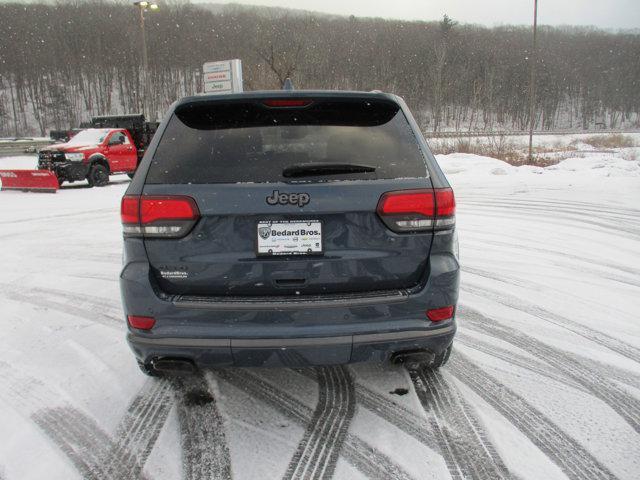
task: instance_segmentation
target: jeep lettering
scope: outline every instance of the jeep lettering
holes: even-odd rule
[[[274,190],[272,194],[266,198],[266,202],[270,205],[278,205],[276,204],[285,205],[289,204],[296,205],[302,207],[309,203],[311,197],[306,193],[281,193],[277,190]]]

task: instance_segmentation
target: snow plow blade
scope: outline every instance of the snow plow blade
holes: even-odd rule
[[[55,193],[59,188],[58,180],[54,173],[48,170],[0,170],[0,191],[9,190],[34,191],[43,192],[50,192]]]

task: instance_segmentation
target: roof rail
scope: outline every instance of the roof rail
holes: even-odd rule
[[[284,82],[282,87],[282,91],[283,90],[291,91],[294,90],[294,87],[291,79],[287,77]]]

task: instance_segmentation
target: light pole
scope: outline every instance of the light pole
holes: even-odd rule
[[[535,119],[535,72],[537,60],[537,22],[538,0],[534,0],[533,40],[533,46],[530,61],[530,101],[529,124],[529,144],[528,161],[530,165],[533,159],[532,146],[532,142]]]
[[[146,1],[137,1],[132,3],[137,7],[139,11],[142,45],[143,68],[142,77],[142,104],[143,114],[146,106],[151,121],[155,120],[155,115],[150,106],[148,91],[148,55],[146,39],[145,20],[144,13],[149,10],[154,11],[158,10],[159,6],[155,3]]]

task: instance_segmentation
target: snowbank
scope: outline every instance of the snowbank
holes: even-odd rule
[[[555,190],[560,197],[570,197],[575,200],[594,201],[594,195],[604,200],[613,201],[635,206],[640,202],[640,162],[636,160],[628,160],[615,153],[605,153],[593,154],[583,158],[569,158],[549,167],[521,166],[517,167],[496,159],[469,154],[454,153],[446,155],[437,155],[436,159],[458,195],[470,189],[489,189],[503,193],[518,194],[543,190]]]

